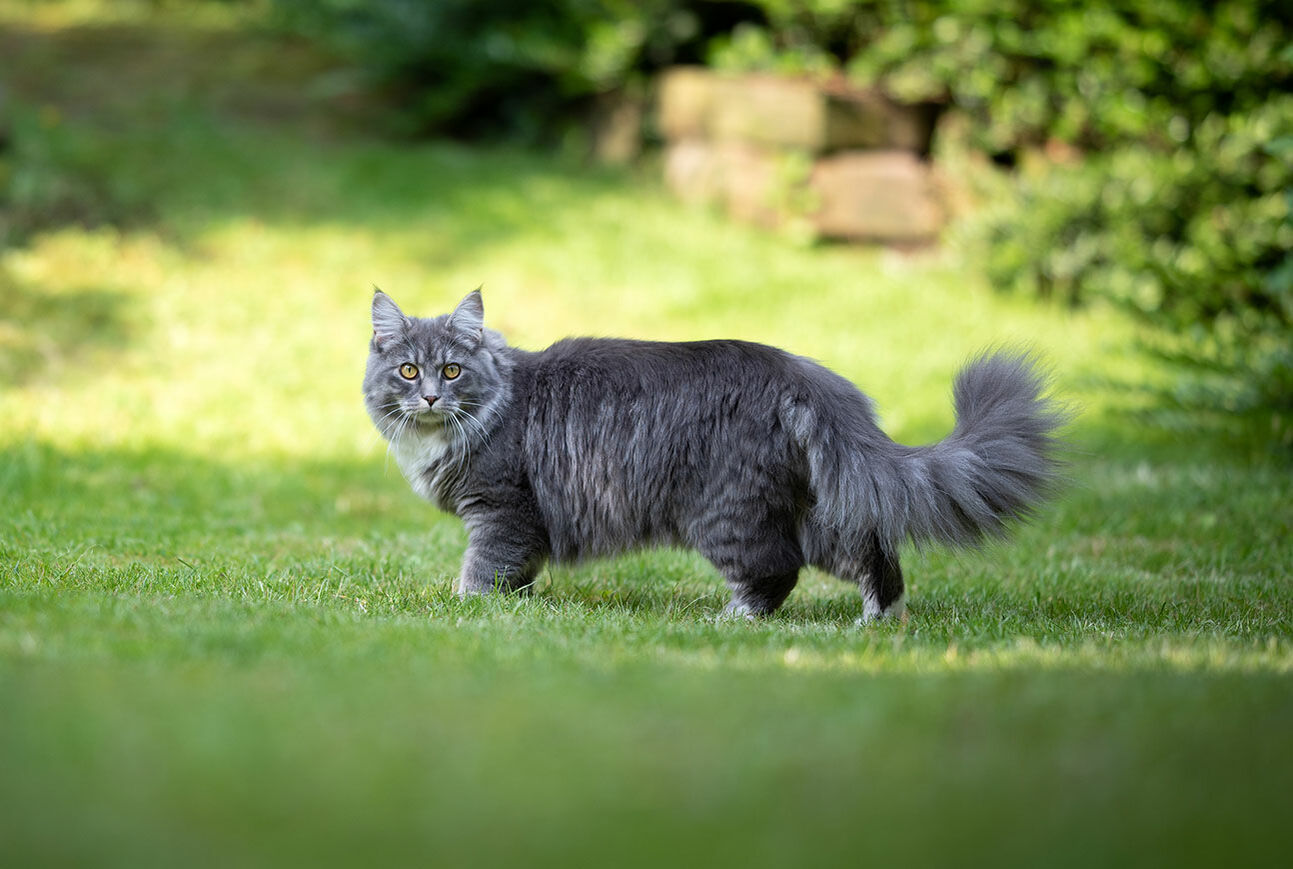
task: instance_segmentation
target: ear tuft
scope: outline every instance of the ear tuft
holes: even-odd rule
[[[449,317],[448,324],[451,330],[457,332],[473,344],[479,343],[483,333],[483,301],[479,288],[466,295]]]
[[[374,288],[374,295],[372,301],[372,320],[374,340],[379,343],[403,333],[408,324],[408,320],[400,309],[391,298],[379,289]]]

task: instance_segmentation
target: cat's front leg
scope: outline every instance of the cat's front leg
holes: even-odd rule
[[[492,593],[496,591],[516,591],[528,587],[545,559],[546,547],[543,536],[535,528],[520,517],[502,514],[474,518],[469,524],[469,540],[456,590],[460,596]]]

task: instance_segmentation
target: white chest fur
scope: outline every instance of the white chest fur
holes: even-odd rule
[[[392,451],[403,474],[417,494],[432,502],[437,501],[434,484],[443,461],[449,451],[449,443],[439,431],[432,434],[406,433],[393,442]]]

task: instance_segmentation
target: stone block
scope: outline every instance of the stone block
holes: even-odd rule
[[[736,140],[769,146],[802,149],[816,154],[856,148],[907,149],[922,153],[928,152],[935,114],[932,106],[901,106],[876,93],[824,86],[810,80],[767,76],[750,76],[723,80],[710,86],[711,112],[710,135],[719,140]]]
[[[665,150],[665,176],[668,187],[685,202],[721,206],[732,218],[767,227],[799,225],[824,238],[918,245],[936,241],[946,219],[939,189],[929,166],[909,151],[853,151],[820,158],[807,165],[802,152],[765,148],[740,142],[712,142],[694,139],[670,143]]]
[[[714,204],[723,198],[724,170],[715,146],[707,141],[696,139],[685,139],[668,143],[664,151],[664,173],[666,185],[679,199],[694,204]]]
[[[785,157],[781,153],[738,142],[718,142],[690,139],[671,143],[665,147],[664,166],[666,185],[677,196],[688,203],[721,206],[731,217],[765,226],[775,226],[782,220],[781,202],[784,198],[782,165]]]
[[[781,200],[785,199],[785,180],[780,170],[784,155],[741,142],[721,142],[714,147],[715,158],[721,168],[722,198],[727,213],[736,219],[767,227],[776,227],[784,218]]]
[[[838,83],[825,85],[808,79],[760,75],[733,76],[712,72],[702,67],[679,66],[661,75],[657,100],[657,123],[666,140],[711,139],[807,150],[815,154],[850,148],[892,148],[927,153],[938,108],[931,105],[900,105],[875,92],[859,91]]]
[[[910,151],[847,152],[819,159],[813,166],[809,183],[819,205],[810,218],[820,234],[832,238],[910,243],[923,243],[935,240],[943,227],[944,213],[929,166]]]
[[[657,121],[661,134],[669,141],[689,139],[708,139],[719,76],[702,67],[678,66],[669,69],[661,75],[657,100]]]

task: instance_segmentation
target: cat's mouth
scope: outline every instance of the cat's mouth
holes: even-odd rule
[[[388,429],[388,437],[398,437],[405,432],[416,431],[427,433],[443,430],[448,424],[447,408],[429,407],[423,402],[416,405],[400,402],[389,406],[382,421],[383,426]]]
[[[449,408],[439,406],[429,407],[424,404],[410,411],[410,415],[415,425],[425,430],[437,430],[445,428],[448,424],[448,419],[450,415]]]

